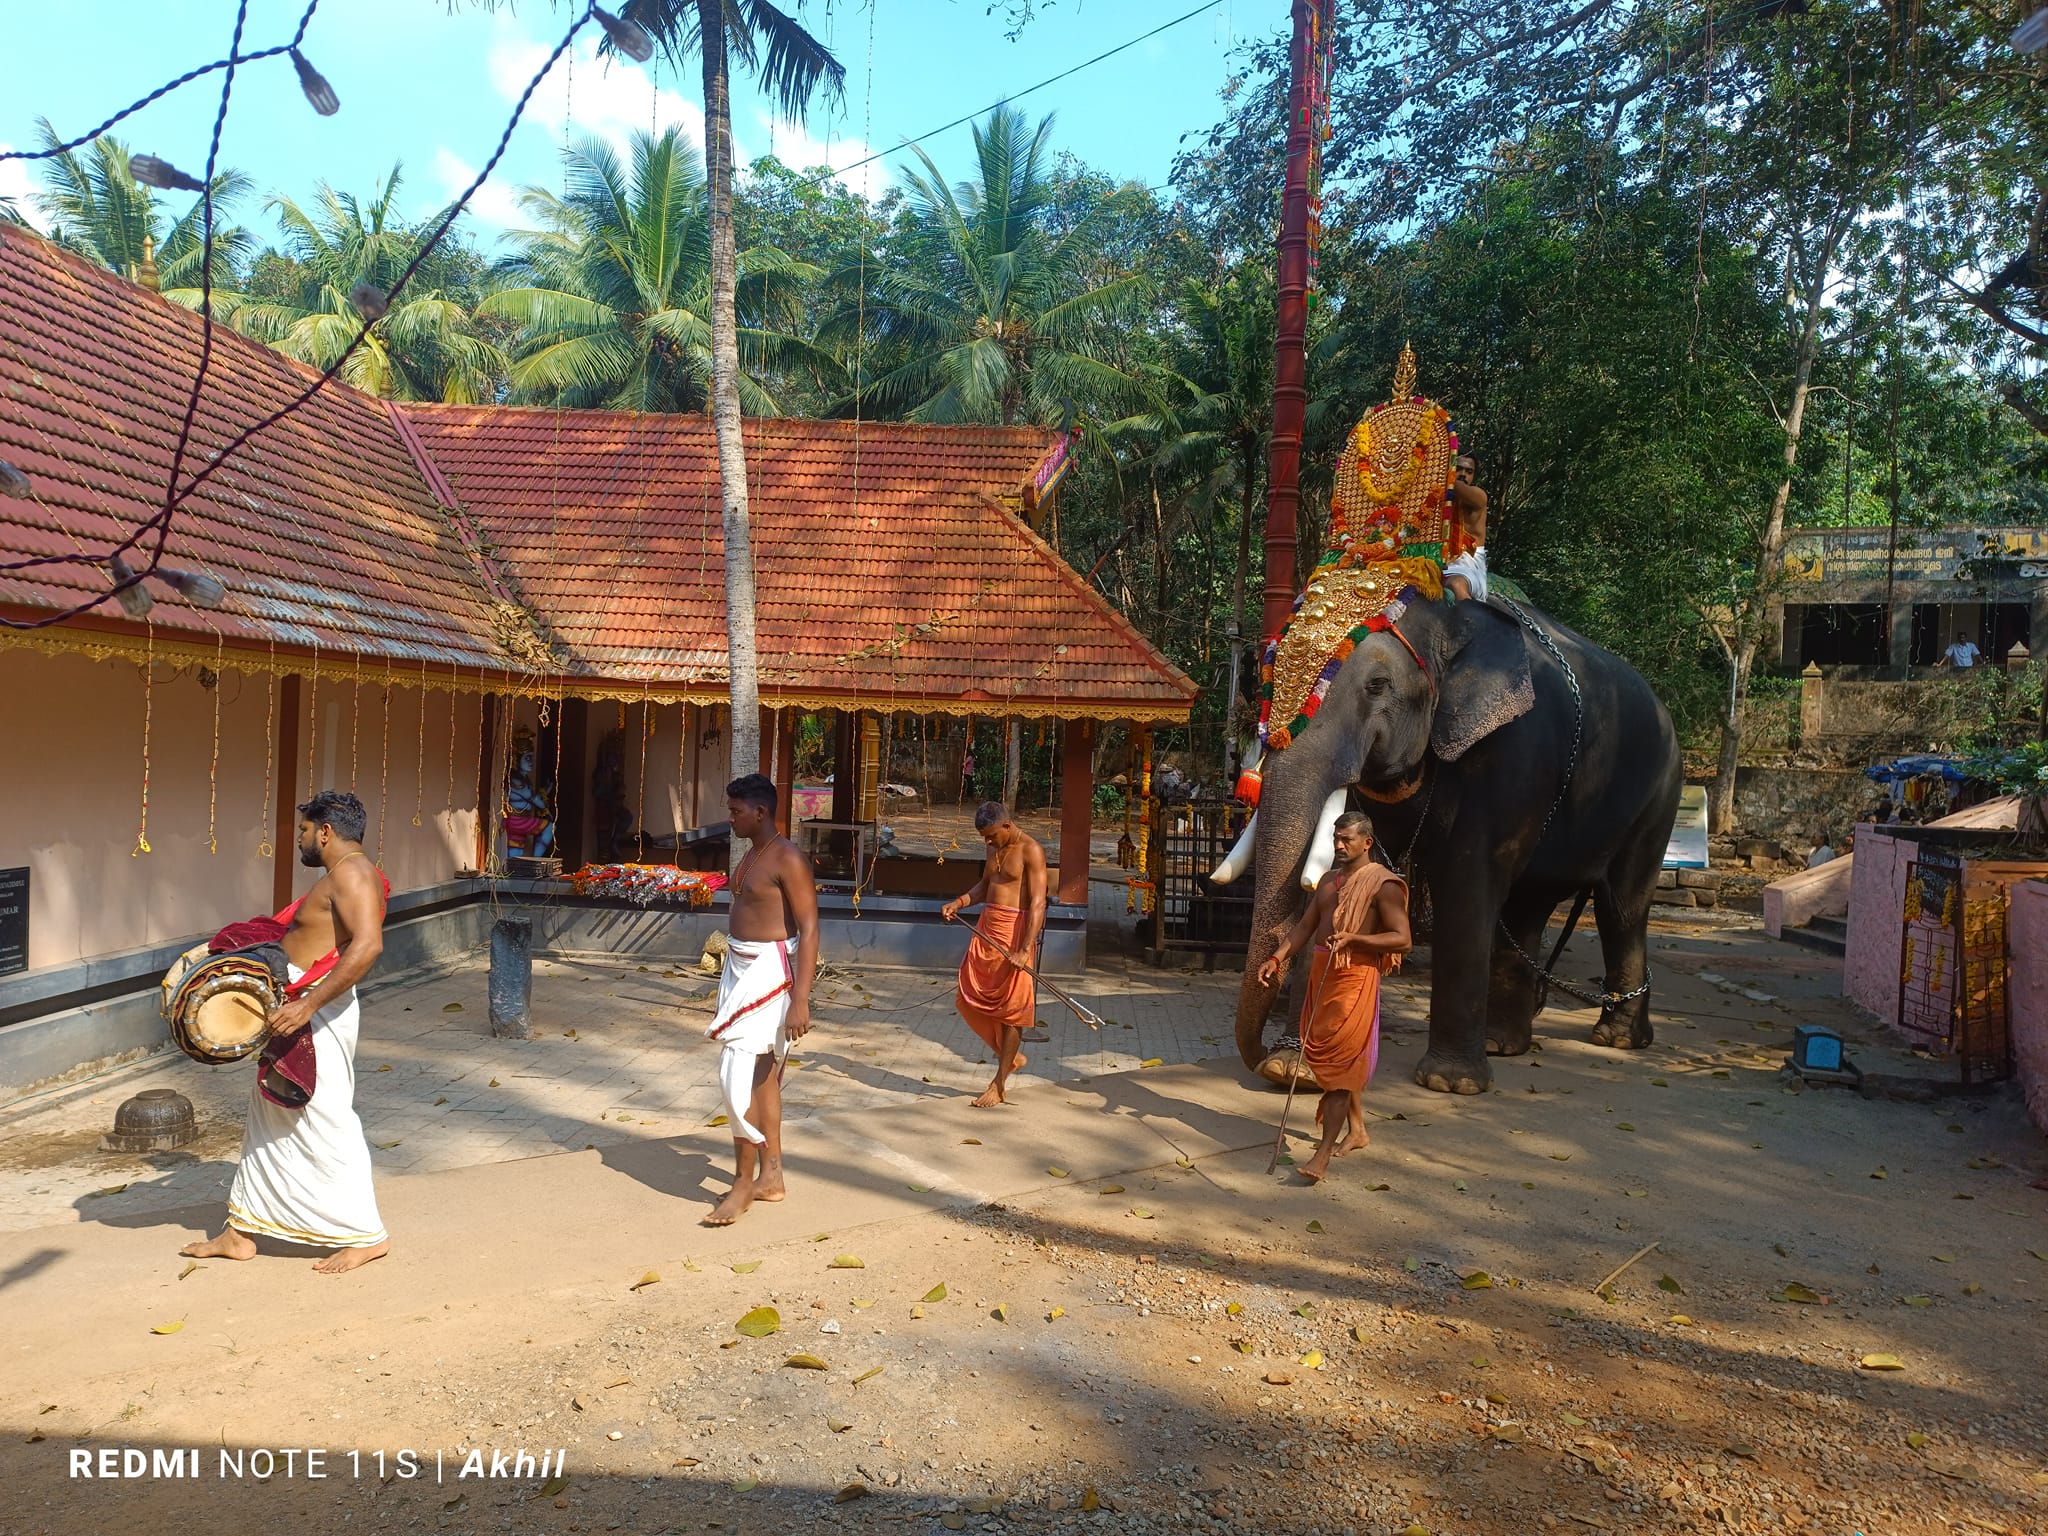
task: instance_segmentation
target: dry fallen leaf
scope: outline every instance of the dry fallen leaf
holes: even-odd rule
[[[759,1270],[762,1260],[736,1262],[730,1266],[732,1272],[738,1274],[749,1274]]]
[[[979,1138],[963,1138],[962,1145],[979,1146],[983,1144]]]
[[[876,1366],[854,1378],[852,1384],[856,1387],[869,1380],[883,1373],[885,1368],[881,1366]]]
[[[389,1063],[381,1065],[376,1069],[378,1073],[390,1072],[394,1069]]]
[[[1906,1442],[1910,1448],[1917,1449],[1924,1448],[1929,1442],[1929,1438],[1926,1434],[1919,1432],[1911,1432],[1906,1437]]]
[[[639,1280],[630,1286],[629,1290],[637,1292],[649,1286],[660,1283],[661,1277],[657,1272],[650,1270],[642,1275]]]
[[[774,1307],[764,1306],[752,1310],[743,1316],[735,1325],[736,1331],[746,1337],[759,1338],[768,1336],[778,1331],[782,1325],[779,1312]]]
[[[1066,1315],[1064,1307],[1055,1306],[1048,1312],[1047,1317],[1048,1323]]]
[[[1143,1220],[1151,1220],[1156,1219],[1155,1214],[1147,1208],[1133,1207],[1129,1213],[1132,1217]]]
[[[1805,1285],[1797,1283],[1789,1283],[1779,1292],[1774,1294],[1771,1299],[1806,1305],[1822,1304],[1823,1299],[1821,1295]]]
[[[1226,1315],[1233,1316],[1240,1315],[1244,1310],[1243,1304],[1236,1302],[1231,1302],[1226,1304],[1225,1309]]]
[[[844,1504],[868,1496],[869,1490],[865,1484],[857,1481],[844,1486],[834,1495],[833,1502],[837,1504]]]
[[[1684,1288],[1676,1279],[1667,1273],[1661,1276],[1656,1283],[1658,1288],[1668,1294],[1684,1294]]]
[[[1352,1339],[1362,1344],[1370,1343],[1370,1338],[1363,1326],[1359,1325],[1352,1328],[1350,1332]]]
[[[1493,1288],[1493,1282],[1489,1274],[1482,1270],[1476,1270],[1460,1277],[1462,1289],[1469,1291],[1481,1290]]]
[[[835,1256],[827,1266],[831,1269],[861,1269],[865,1267],[864,1262],[860,1257],[849,1254],[841,1254]]]
[[[1933,1306],[1933,1299],[1928,1295],[1911,1295],[1901,1298],[1902,1304],[1912,1307],[1921,1308]]]
[[[1887,1353],[1873,1353],[1862,1356],[1859,1364],[1863,1369],[1877,1371],[1898,1371],[1906,1369],[1904,1362],[1895,1355]]]
[[[1120,1194],[1126,1192],[1125,1186],[1118,1184],[1110,1184],[1100,1188],[1096,1193],[1104,1195]]]
[[[1249,1339],[1240,1338],[1229,1341],[1231,1346],[1236,1352],[1245,1355],[1251,1355],[1254,1351],[1254,1345]]]
[[[923,1320],[926,1315],[923,1305],[914,1305],[910,1315],[912,1320]]]
[[[1069,1176],[1069,1171],[1063,1168],[1057,1167],[1047,1167],[1046,1172],[1051,1176],[1057,1178],[1065,1178]]]
[[[1322,1368],[1323,1362],[1323,1354],[1318,1350],[1311,1350],[1300,1356],[1298,1363],[1307,1369],[1318,1370]]]
[[[1307,1224],[1306,1230],[1311,1233],[1319,1234],[1324,1232],[1325,1228],[1319,1219],[1311,1219]]]
[[[945,1284],[942,1282],[936,1285],[920,1299],[926,1303],[937,1303],[945,1300],[947,1296],[947,1289]]]
[[[729,1124],[729,1117],[723,1114],[719,1114],[706,1122],[707,1126],[712,1127],[720,1127]]]
[[[375,1147],[380,1150],[388,1150],[393,1149],[402,1143],[402,1137],[401,1139],[383,1142],[374,1143]]]
[[[180,1273],[177,1279],[182,1280],[202,1267],[199,1263],[193,1261],[188,1263]]]
[[[850,1430],[853,1426],[851,1421],[828,1417],[827,1422],[828,1430],[835,1434],[844,1433]]]
[[[161,1335],[170,1335],[181,1331],[184,1326],[184,1320],[180,1319],[172,1322],[155,1325],[151,1329],[152,1334]]]
[[[459,1002],[451,1002],[444,1005],[443,1009],[444,1013],[456,1013],[464,1011],[464,1005]]]
[[[784,1363],[785,1367],[809,1370],[823,1371],[829,1368],[823,1359],[813,1354],[800,1352],[787,1357]]]
[[[499,1080],[493,1078],[488,1081],[487,1086],[493,1088],[500,1086]]]
[[[1292,1310],[1292,1314],[1307,1319],[1312,1319],[1315,1315],[1315,1308],[1313,1302],[1305,1302]]]
[[[873,1299],[853,1298],[850,1303],[855,1309],[870,1309],[876,1305]]]
[[[1152,1068],[1164,1065],[1163,1058],[1155,1058],[1144,1059],[1140,1064],[1140,1068]]]

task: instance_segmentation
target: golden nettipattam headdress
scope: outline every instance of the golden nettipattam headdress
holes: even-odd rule
[[[1455,482],[1457,439],[1446,409],[1414,392],[1416,360],[1405,344],[1396,367],[1392,398],[1368,411],[1351,433],[1337,467],[1326,548],[1280,635],[1268,647],[1262,670],[1261,743],[1267,750],[1282,750],[1316,712],[1341,663],[1370,631],[1390,628],[1411,601],[1441,599],[1443,561],[1460,534],[1448,502]]]

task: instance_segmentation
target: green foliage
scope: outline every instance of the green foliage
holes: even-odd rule
[[[267,201],[284,234],[283,250],[268,250],[253,263],[245,292],[227,306],[228,324],[315,368],[326,370],[345,352],[365,323],[350,294],[362,283],[389,293],[440,222],[407,223],[396,213],[402,170],[397,165],[365,200],[319,182],[311,212],[283,194]],[[505,355],[473,313],[483,270],[471,248],[446,240],[424,260],[342,369],[344,381],[370,394],[393,399],[475,403],[494,399],[505,367]]]
[[[633,134],[630,167],[603,141],[583,139],[567,154],[566,195],[531,186],[521,194],[521,207],[541,227],[513,234],[514,253],[497,269],[504,286],[480,303],[480,313],[513,321],[520,327],[508,378],[516,399],[576,406],[653,411],[697,411],[707,406],[711,372],[711,249],[709,212],[702,170],[676,128],[658,135]],[[764,368],[829,370],[829,359],[783,327],[801,318],[801,293],[818,271],[774,249],[755,249],[740,255],[738,297],[742,403],[751,415],[781,414],[780,404],[762,380]]]

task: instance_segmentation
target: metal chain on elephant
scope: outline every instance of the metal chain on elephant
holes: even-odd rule
[[[1535,840],[1539,846],[1570,791],[1582,745],[1585,708],[1579,681],[1571,664],[1546,633],[1521,606],[1503,594],[1495,599],[1508,609],[1560,667],[1574,704],[1574,733],[1563,779]],[[1555,987],[1587,1004],[1610,1012],[1648,993],[1653,974],[1646,964],[1643,982],[1626,993],[1592,994],[1548,970],[1521,948],[1503,919],[1497,923],[1508,944],[1546,986]]]

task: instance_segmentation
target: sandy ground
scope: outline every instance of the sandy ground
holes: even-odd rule
[[[1424,1094],[1404,1078],[1422,1043],[1412,1005],[1398,1009],[1371,1097],[1373,1142],[1318,1189],[1267,1163],[1279,1096],[1244,1088],[1232,1061],[1030,1081],[1011,1110],[977,1113],[955,1098],[813,1117],[792,1153],[792,1198],[720,1233],[693,1224],[722,1186],[717,1131],[387,1179],[380,1188],[399,1251],[353,1278],[324,1281],[283,1255],[186,1271],[174,1248],[218,1213],[203,1205],[0,1235],[0,1289],[12,1304],[0,1394],[0,1532],[98,1532],[185,1520],[230,1530],[276,1529],[297,1518],[367,1530],[721,1532],[956,1530],[1524,1533],[1552,1531],[2038,1532],[2048,1527],[2047,1199],[2042,1146],[2009,1094],[1918,1103],[1791,1088],[1777,1072],[1793,1021],[1844,1022],[1829,965],[1730,921],[1659,925],[1660,1043],[1626,1056],[1584,1044],[1588,1013],[1550,1011],[1533,1054],[1497,1064],[1496,1092],[1469,1101]],[[68,1475],[74,1451],[194,1449],[200,1476],[90,1481]],[[1852,1054],[1889,1072],[1929,1071],[1854,1028]],[[763,1305],[780,1316],[776,1333],[743,1338],[734,1324]],[[253,1449],[279,1452],[273,1476],[253,1476]],[[565,1474],[507,1459],[557,1452]],[[1653,1241],[1602,1297],[1595,1283]]]

